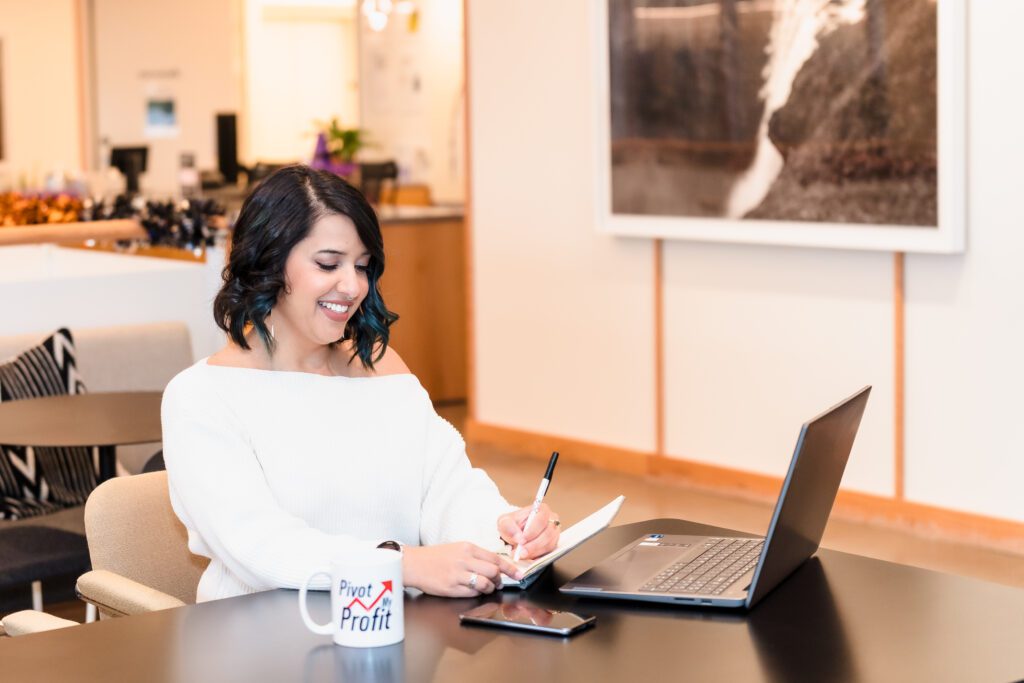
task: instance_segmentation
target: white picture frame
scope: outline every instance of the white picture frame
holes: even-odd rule
[[[937,202],[938,226],[885,225],[702,217],[620,214],[611,212],[611,135],[608,0],[591,0],[595,62],[595,166],[596,222],[602,232],[618,236],[901,252],[940,253],[962,253],[966,247],[966,4],[961,0],[937,0]]]

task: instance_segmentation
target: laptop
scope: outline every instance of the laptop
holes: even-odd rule
[[[579,596],[730,608],[751,608],[816,552],[828,520],[871,389],[869,385],[803,425],[765,538],[692,536],[651,533],[638,538],[560,588],[563,593]]]

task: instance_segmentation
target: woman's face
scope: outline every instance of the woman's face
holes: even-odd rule
[[[320,217],[313,225],[308,236],[294,246],[287,258],[285,269],[286,290],[279,297],[272,313],[276,337],[285,340],[292,338],[323,345],[335,342],[343,337],[346,325],[366,297],[368,290],[367,268],[370,262],[370,256],[360,239],[352,220],[345,216],[331,214]],[[285,328],[287,337],[281,337]]]

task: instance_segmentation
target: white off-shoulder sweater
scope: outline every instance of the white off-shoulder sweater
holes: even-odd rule
[[[427,394],[412,374],[362,378],[330,377],[306,373],[258,370],[207,365],[205,358],[176,376],[166,388],[162,405],[163,443],[172,507],[187,529],[191,552],[212,559],[198,586],[198,602],[280,587],[298,588],[313,569],[358,548],[372,548],[386,538],[412,545],[470,541],[494,550],[499,545],[496,518],[511,509],[486,474],[470,465],[461,435],[435,412]],[[327,579],[321,576],[311,587],[327,589]]]

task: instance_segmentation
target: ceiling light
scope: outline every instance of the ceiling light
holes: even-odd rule
[[[388,22],[388,15],[383,12],[378,10],[374,10],[366,14],[367,22],[371,29],[378,32],[383,30],[386,26]]]
[[[387,25],[390,15],[393,11],[398,14],[409,16],[417,12],[416,4],[414,0],[379,0],[364,0],[361,5],[362,11],[371,29],[375,31],[382,31]]]

